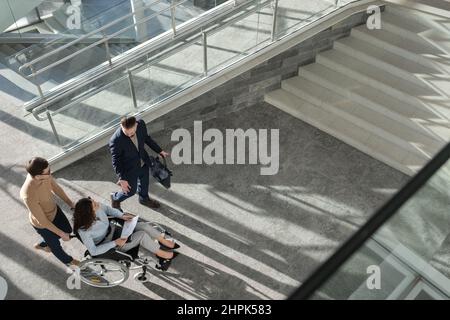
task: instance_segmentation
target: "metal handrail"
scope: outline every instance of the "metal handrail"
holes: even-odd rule
[[[109,28],[126,19],[135,15],[135,11],[130,13],[111,22],[76,39],[75,40],[64,45],[33,60],[22,65],[19,69],[20,73],[25,68],[29,67],[69,47],[74,45],[91,36],[100,33],[108,28]],[[136,22],[119,31],[129,30],[128,29],[146,21],[147,21],[156,16],[151,14],[151,18],[146,17],[147,20],[142,19],[142,21]],[[167,10],[174,6],[176,7],[188,1],[189,0],[185,0],[174,5],[172,3],[169,7],[157,12],[158,14]],[[106,42],[110,38],[104,38],[99,44]],[[153,5],[161,2],[163,0],[157,0],[151,4]],[[146,6],[145,8],[140,8],[139,12],[140,11],[145,10]],[[81,52],[84,48],[76,52]],[[116,35],[122,33],[116,33]]]

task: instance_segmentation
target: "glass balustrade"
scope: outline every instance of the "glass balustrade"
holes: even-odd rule
[[[61,100],[35,108],[33,113],[37,120],[51,122],[53,131],[63,150],[73,147],[93,138],[103,130],[115,125],[123,115],[147,111],[186,89],[270,45],[281,37],[299,30],[304,26],[346,5],[348,1],[329,6],[330,1],[284,1],[255,0],[246,2],[218,19],[208,21],[185,34],[180,34],[150,51],[142,53],[139,59],[122,66],[103,79],[97,79],[74,93],[65,95]],[[293,12],[287,16],[292,17],[301,11],[308,11],[307,15],[298,16],[296,23],[287,28],[278,29],[273,25],[286,17],[278,14],[276,5],[281,5]],[[315,20],[310,17],[314,11]],[[320,6],[315,2],[325,3]]]
[[[63,87],[70,80],[102,64],[112,64],[112,60],[130,49],[158,36],[169,30],[175,33],[178,26],[187,21],[196,18],[207,10],[223,2],[212,0],[205,1],[204,6],[196,6],[194,0],[118,0],[90,2],[78,0],[63,3],[52,12],[50,16],[40,18],[47,29],[52,29],[51,33],[42,35],[40,42],[30,45],[6,58],[10,68],[16,71],[37,86],[37,93],[42,99],[52,90]]]

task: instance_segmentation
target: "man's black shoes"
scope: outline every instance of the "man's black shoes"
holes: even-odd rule
[[[152,209],[156,209],[161,207],[161,204],[157,201],[153,199],[149,198],[145,199],[141,200],[139,200],[139,203]]]

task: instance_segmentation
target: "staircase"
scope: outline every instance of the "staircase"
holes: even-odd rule
[[[449,26],[450,10],[447,17],[405,6],[388,3],[382,17],[382,30],[370,30],[364,25],[352,29],[350,37],[335,41],[334,49],[318,54],[315,63],[299,68],[299,76],[283,81],[281,89],[269,93],[264,97],[267,102],[292,115],[330,134],[381,161],[409,175],[413,175],[427,163],[450,139],[450,37]]]

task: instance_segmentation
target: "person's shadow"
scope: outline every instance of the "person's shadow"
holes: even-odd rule
[[[194,300],[193,299],[205,300],[242,299],[251,300],[268,298],[265,294],[251,286],[243,280],[200,261],[195,260],[188,256],[180,254],[172,263],[167,272],[160,272],[150,271],[150,281],[143,285],[163,299],[177,300],[182,299]],[[232,287],[233,291],[228,291],[223,289]]]

